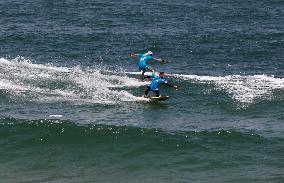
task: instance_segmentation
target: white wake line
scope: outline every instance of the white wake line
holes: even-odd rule
[[[148,84],[144,82],[137,82],[140,80],[137,78],[130,78],[126,76],[119,76],[114,74],[118,72],[104,71],[102,72],[114,73],[111,75],[104,75],[101,71],[103,70],[90,70],[91,72],[89,74],[88,70],[84,70],[79,66],[74,67],[70,68],[66,67],[59,67],[53,66],[49,64],[35,64],[28,60],[21,57],[17,57],[17,58],[10,60],[4,58],[0,58],[0,69],[3,65],[3,69],[10,68],[9,72],[13,71],[13,69],[21,69],[21,73],[20,71],[15,72],[14,75],[15,76],[23,77],[32,79],[37,78],[45,78],[55,80],[59,79],[60,80],[64,79],[68,76],[70,80],[74,80],[76,82],[82,83],[82,79],[84,80],[89,79],[92,77],[101,79],[106,81],[105,87],[109,88],[116,88],[133,87],[137,87],[142,86]],[[58,73],[69,73],[66,75],[60,75],[60,77],[57,76]],[[118,83],[113,84],[112,80]],[[79,78],[79,81],[76,79]]]
[[[0,58],[0,64],[3,65],[10,66],[21,67],[33,69],[40,69],[52,71],[57,72],[68,72],[66,73],[73,71],[70,68],[66,67],[57,67],[49,64],[45,65],[41,64],[36,64],[32,63],[28,60],[19,60],[22,58],[18,57],[16,58],[11,60],[11,61],[4,58]]]
[[[176,74],[166,74],[166,76],[183,80],[188,81],[192,81],[201,83],[210,83],[215,85],[217,89],[225,90],[232,98],[239,102],[244,103],[252,103],[258,98],[262,99],[267,98],[267,99],[272,97],[273,90],[278,90],[276,89],[284,90],[284,78],[277,78],[273,76],[261,75],[238,75],[216,76],[200,76],[196,75]],[[140,72],[126,72],[126,74],[140,75]],[[151,75],[151,72],[147,72],[146,75]]]
[[[185,74],[176,74],[166,73],[165,71],[166,76],[170,76],[180,78],[186,78],[191,79],[200,78],[204,78],[210,80],[214,79],[218,79],[226,77],[238,76],[243,77],[258,77],[260,78],[264,76],[270,78],[280,79],[280,80],[284,81],[284,78],[277,78],[273,76],[268,76],[264,74],[260,75],[259,74],[257,75],[234,75],[218,76],[208,76],[210,75],[206,76],[193,75]],[[141,75],[141,72],[125,72],[123,73],[134,75]],[[151,72],[145,72],[145,75],[150,75],[153,73]]]
[[[284,87],[284,78],[277,78],[273,76],[268,76],[264,74],[262,75],[236,75],[218,76],[200,76],[196,75],[178,74],[172,74],[166,73],[165,72],[166,76],[168,76],[185,80],[190,80],[209,81],[218,81],[231,80],[246,79],[252,79],[260,81],[269,82],[273,82],[278,85]],[[137,75],[141,75],[141,72],[125,72],[126,74]],[[153,73],[151,72],[146,72],[145,75],[150,75]]]

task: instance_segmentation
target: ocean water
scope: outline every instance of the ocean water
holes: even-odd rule
[[[137,183],[182,182],[284,182],[284,21],[284,2],[279,0],[243,1],[178,0],[174,1],[162,0],[153,1],[143,0],[135,2],[127,0],[85,1],[68,0],[58,1],[5,0],[0,3],[0,182],[9,183],[110,182]],[[152,102],[141,97],[149,81],[139,82],[140,73],[137,67],[138,60],[128,57],[128,53],[144,53],[149,50],[153,51],[156,57],[166,59],[167,63],[148,63],[154,70],[166,72],[168,80],[178,86],[178,91],[161,85],[160,94],[173,96],[168,100],[163,102]]]

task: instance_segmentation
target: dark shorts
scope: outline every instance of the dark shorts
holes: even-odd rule
[[[160,96],[158,88],[157,90],[152,90],[150,86],[147,87],[147,92],[146,92],[148,95],[148,91],[153,91],[155,93],[156,97],[159,97]]]

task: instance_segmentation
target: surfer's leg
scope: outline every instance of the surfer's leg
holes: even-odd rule
[[[146,67],[148,71],[153,72],[155,71],[150,67],[148,66]]]
[[[145,97],[147,97],[148,93],[150,89],[150,87],[148,85],[145,91],[144,96]]]
[[[141,80],[142,82],[144,79],[144,75],[145,71],[142,71]]]
[[[144,79],[144,75],[146,71],[146,69],[143,69],[142,72],[141,78],[142,82]]]
[[[160,96],[159,91],[160,90],[155,90],[154,92],[156,95],[156,97],[159,97]]]

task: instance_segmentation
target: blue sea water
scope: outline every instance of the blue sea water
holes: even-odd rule
[[[155,1],[142,0],[136,2],[125,0],[119,2],[111,0],[103,1],[79,1],[73,0],[55,1],[5,0],[0,3],[0,182],[144,182],[283,182],[284,156],[284,51],[284,2],[279,0],[243,1],[178,0],[174,1],[161,0]],[[156,57],[166,59],[167,63],[150,62],[150,66],[156,71],[165,71],[168,80],[178,86],[178,91],[161,85],[160,94],[173,96],[165,102],[152,102],[141,97],[149,81],[139,82],[140,74],[137,65],[138,59],[128,57],[128,53],[144,53],[149,50],[153,51]]]

